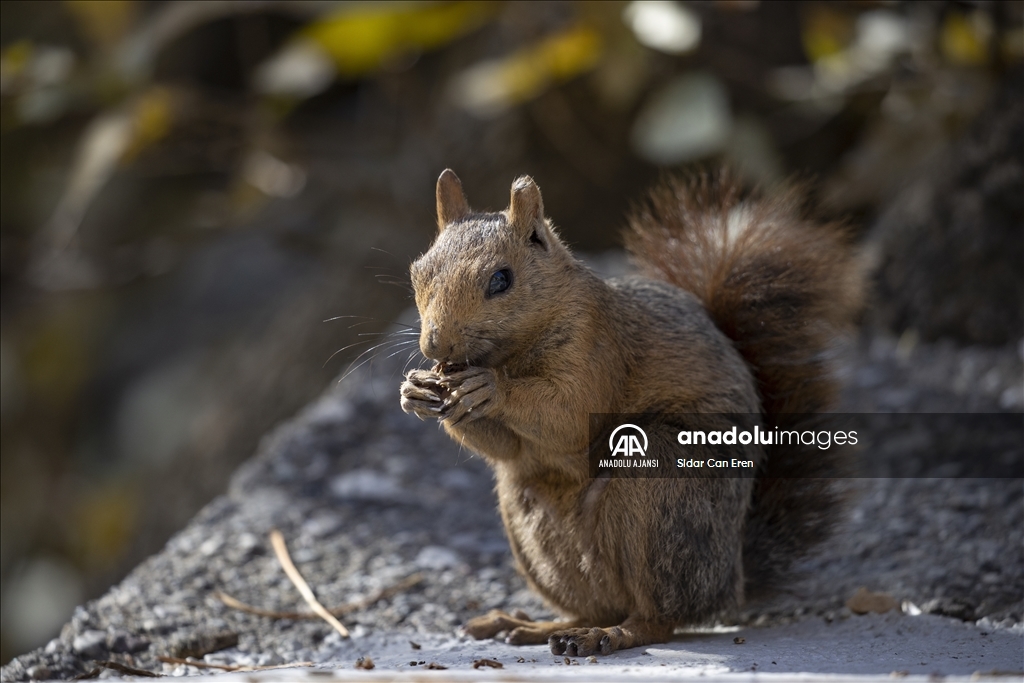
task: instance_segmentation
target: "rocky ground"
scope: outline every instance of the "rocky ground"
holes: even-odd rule
[[[541,646],[518,649],[491,641],[473,642],[457,636],[457,628],[468,618],[495,607],[549,614],[516,574],[494,505],[490,472],[481,460],[454,444],[436,427],[401,413],[396,396],[402,363],[384,358],[353,373],[291,421],[266,436],[256,456],[235,473],[229,491],[209,505],[158,554],[147,560],[103,597],[79,608],[59,636],[45,647],[13,659],[2,671],[3,680],[66,679],[99,670],[100,678],[124,674],[97,664],[106,661],[172,676],[210,672],[206,669],[159,661],[157,656],[198,657],[211,664],[264,666],[303,662],[327,669],[352,669],[360,656],[374,659],[378,669],[421,670],[434,664],[468,670],[478,658],[498,659],[507,667],[566,666]],[[980,670],[1020,670],[1024,639],[1024,489],[1020,478],[859,478],[849,482],[856,494],[848,517],[834,539],[801,566],[803,577],[771,601],[755,604],[706,635],[678,635],[675,643],[618,654],[593,664],[581,658],[567,663],[626,669],[667,665],[692,671],[787,671],[968,674]],[[987,349],[917,344],[905,335],[901,340],[874,335],[850,345],[844,410],[917,412],[1022,411],[1022,348]],[[401,590],[341,616],[354,637],[344,640],[321,620],[272,619],[227,607],[218,592],[266,610],[291,611],[307,609],[272,552],[267,534],[280,529],[297,567],[327,607],[357,602],[399,584]],[[928,439],[897,439],[903,431],[892,433],[888,448],[866,455],[870,474],[895,459],[929,462]],[[844,604],[860,585],[892,596],[903,604],[903,614],[854,616]],[[803,655],[766,661],[750,647],[760,639],[778,651]],[[881,646],[906,633],[919,638],[901,654]],[[744,627],[745,651],[733,642],[735,628]],[[830,627],[836,641],[820,641]]]

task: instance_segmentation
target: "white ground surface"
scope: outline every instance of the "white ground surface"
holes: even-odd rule
[[[593,660],[552,656],[546,646],[514,647],[499,642],[437,637],[423,638],[417,651],[406,639],[386,639],[372,635],[345,643],[326,639],[316,669],[295,669],[210,675],[215,678],[266,682],[286,680],[398,680],[460,680],[600,680],[641,679],[653,681],[687,679],[738,681],[756,680],[853,681],[907,679],[1024,680],[1024,632],[1004,629],[990,630],[942,616],[893,614],[856,616],[830,623],[816,617],[781,626],[712,632],[678,634],[672,642],[624,651]],[[353,646],[375,661],[374,671],[354,669]],[[503,669],[473,669],[473,662],[483,657],[503,663]],[[426,670],[432,662],[449,668],[445,670]],[[345,662],[332,656],[332,648],[345,655]]]

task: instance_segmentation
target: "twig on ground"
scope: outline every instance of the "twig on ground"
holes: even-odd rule
[[[299,591],[312,610],[326,621],[344,638],[350,637],[349,630],[317,600],[312,590],[296,568],[289,555],[283,534],[275,528],[270,535],[270,540],[278,560],[288,577]]]
[[[88,672],[74,677],[70,680],[90,680],[98,678],[104,668],[114,670],[126,675],[145,677],[162,677],[164,674],[129,666],[115,661],[108,660],[96,662],[96,666]]]
[[[321,618],[317,614],[310,612],[289,612],[268,610],[246,604],[227,594],[221,591],[216,591],[215,596],[228,607],[256,615],[276,619],[290,619],[294,620],[311,619],[317,619]]]
[[[281,669],[295,667],[308,667],[313,666],[313,662],[300,662],[275,665],[226,665],[210,663],[189,658],[180,658],[160,655],[156,658],[163,663],[186,665],[201,668],[217,669],[227,671],[257,671]]]
[[[340,617],[346,614],[364,609],[383,599],[389,598],[422,582],[424,578],[422,574],[416,573],[405,578],[393,585],[380,590],[363,599],[338,606],[327,611],[335,617]],[[216,591],[215,596],[228,607],[256,615],[276,619],[288,619],[297,620],[322,618],[317,614],[310,612],[291,612],[268,610],[247,604],[221,591]]]
[[[109,660],[98,662],[98,664],[106,668],[112,669],[126,675],[145,677],[163,677],[162,673],[155,672],[130,666],[116,661]]]

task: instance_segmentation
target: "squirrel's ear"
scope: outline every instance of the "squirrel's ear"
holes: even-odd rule
[[[511,199],[508,214],[509,223],[529,236],[531,242],[535,242],[546,248],[548,247],[547,226],[544,217],[543,203],[540,190],[532,178],[528,176],[522,176],[514,181],[511,188]]]
[[[461,182],[455,173],[450,169],[445,169],[438,178],[436,189],[436,200],[437,218],[439,231],[443,230],[449,224],[465,217],[471,212],[462,188]]]

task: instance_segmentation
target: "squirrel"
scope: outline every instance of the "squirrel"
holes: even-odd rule
[[[786,430],[809,414],[828,410],[838,393],[828,354],[838,334],[855,318],[862,297],[858,260],[841,226],[804,219],[800,191],[789,190],[767,199],[745,196],[727,174],[664,181],[630,218],[625,242],[644,275],[603,281],[573,256],[545,215],[539,187],[529,176],[513,181],[509,208],[492,214],[471,211],[458,177],[449,169],[440,174],[436,189],[438,233],[430,249],[411,264],[410,273],[420,320],[419,350],[436,366],[408,372],[401,386],[401,408],[423,419],[438,419],[451,437],[482,456],[493,469],[500,513],[516,563],[530,586],[568,620],[538,621],[497,610],[470,620],[463,630],[477,639],[505,634],[509,644],[549,644],[553,655],[588,656],[669,640],[676,627],[704,623],[738,608],[746,598],[780,585],[793,561],[826,537],[842,506],[829,477],[840,476],[840,458],[804,445],[757,447],[757,478],[593,478],[589,470],[590,416],[617,413],[739,413],[764,415]]]

